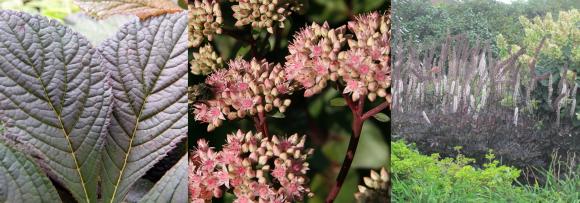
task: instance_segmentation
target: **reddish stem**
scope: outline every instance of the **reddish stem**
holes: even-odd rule
[[[388,102],[386,101],[378,106],[377,106],[365,113],[364,114],[362,117],[363,120],[366,120],[375,115],[384,110],[388,107]]]
[[[362,118],[362,114],[364,106],[364,99],[360,98],[357,106],[348,94],[342,94],[351,110],[353,115],[353,119],[352,126],[353,134],[350,138],[348,149],[346,154],[335,184],[326,198],[326,203],[332,203],[339,193],[354,159],[355,154],[357,149],[360,136],[361,136],[362,128],[364,121]]]
[[[265,137],[269,137],[269,131],[267,121],[264,112],[259,112],[254,118],[254,119],[256,130],[259,130]]]

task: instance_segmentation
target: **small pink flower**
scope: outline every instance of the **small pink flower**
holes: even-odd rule
[[[280,180],[284,179],[286,175],[286,169],[281,166],[276,166],[276,168],[271,172],[272,176]]]
[[[242,98],[244,99],[240,99],[239,104],[239,108],[237,109],[242,110],[248,110],[253,108],[254,107],[254,103],[253,99],[249,98]]]

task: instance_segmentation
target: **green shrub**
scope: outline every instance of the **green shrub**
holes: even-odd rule
[[[499,163],[491,152],[486,156],[488,162],[481,168],[470,165],[474,163],[474,159],[466,157],[460,153],[460,147],[457,147],[458,155],[454,158],[442,158],[437,154],[433,154],[429,156],[420,154],[413,145],[409,145],[401,141],[392,142],[392,157],[393,191],[394,201],[437,201],[450,200],[454,199],[458,200],[467,196],[472,201],[487,199],[488,194],[497,193],[508,189],[512,190],[514,181],[520,176],[520,170],[512,167],[499,165]]]
[[[454,158],[441,158],[439,154],[423,155],[418,152],[414,145],[402,141],[391,142],[392,151],[391,160],[392,187],[392,202],[580,202],[580,167],[576,167],[578,171],[557,179],[552,170],[538,171],[547,178],[547,183],[543,185],[526,185],[520,184],[516,180],[520,175],[521,170],[500,164],[491,152],[486,155],[487,162],[481,167],[473,167],[474,159],[466,157],[460,153],[461,147],[455,147],[459,154]]]

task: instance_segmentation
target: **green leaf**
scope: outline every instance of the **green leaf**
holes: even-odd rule
[[[104,42],[101,48],[104,59],[102,66],[111,74],[111,84],[115,101],[114,111],[104,152],[102,156],[103,162],[102,184],[103,198],[106,202],[121,202],[131,186],[170,151],[180,141],[186,137],[187,131],[187,21],[187,14],[183,12],[178,14],[169,14],[151,18],[144,21],[135,21],[125,25],[115,37]]]
[[[347,106],[347,103],[345,99],[341,97],[337,98],[335,98],[331,100],[330,101],[330,105],[336,107],[340,107]]]
[[[97,202],[97,174],[94,170],[99,167],[99,153],[101,153],[111,108],[111,89],[106,83],[108,78],[100,65],[101,59],[96,49],[92,48],[87,39],[54,21],[50,21],[43,17],[8,11],[0,11],[0,105],[2,109],[2,120],[6,125],[6,134],[29,149],[47,172],[68,189],[78,202]]]
[[[0,141],[0,202],[61,202],[61,201],[56,190],[48,178],[39,167],[34,164],[33,160],[28,157],[24,154],[13,149],[8,146],[2,141]]]
[[[276,113],[270,116],[270,117],[277,118],[282,119],[280,118],[285,118],[286,117],[284,113],[280,112],[276,112]]]
[[[152,17],[170,13],[174,13],[184,11],[177,4],[169,0],[75,0],[79,7],[92,16],[99,18],[104,18],[116,15],[135,15],[143,20]]]
[[[390,121],[390,117],[387,115],[383,113],[379,113],[373,116],[376,120],[377,120],[381,122],[384,122],[385,123]]]
[[[159,202],[188,203],[188,162],[187,154],[180,159],[176,165],[171,168],[139,202],[147,203]]]

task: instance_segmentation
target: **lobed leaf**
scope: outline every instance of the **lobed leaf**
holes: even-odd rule
[[[84,10],[88,14],[97,18],[104,18],[116,15],[123,15],[130,14],[138,16],[139,18],[143,20],[153,16],[157,16],[169,13],[174,13],[184,11],[175,2],[168,0],[75,0],[79,7]]]
[[[140,201],[146,203],[162,202],[185,203],[189,202],[188,201],[188,158],[186,154],[166,173]]]
[[[168,14],[151,18],[144,21],[135,21],[122,27],[115,37],[104,42],[100,49],[104,58],[102,66],[111,74],[111,84],[115,101],[113,115],[103,156],[102,188],[103,192],[103,199],[107,202],[121,202],[131,186],[170,151],[180,141],[187,136],[187,71],[187,19],[186,12],[176,14]]]
[[[1,140],[0,143],[0,202],[60,202],[60,199],[56,190],[46,175],[42,171],[33,161],[25,155],[11,148]]]
[[[97,198],[97,174],[94,170],[99,167],[99,155],[102,148],[111,110],[111,90],[106,81],[108,77],[99,65],[101,61],[99,54],[92,48],[87,39],[54,21],[50,21],[43,17],[9,11],[0,11],[0,107],[2,114],[0,120],[6,124],[5,128],[8,138],[22,144],[38,158],[39,165],[46,166],[47,173],[66,187],[79,202],[95,202]]]

